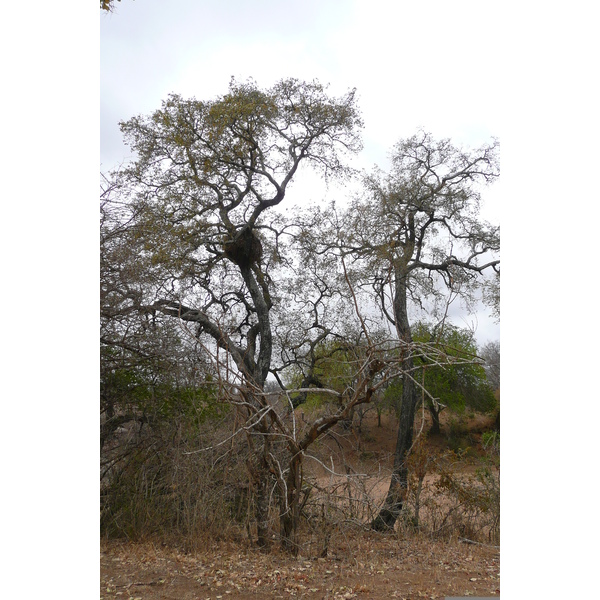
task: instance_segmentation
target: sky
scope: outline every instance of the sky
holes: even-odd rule
[[[591,0],[415,1],[282,0],[278,2],[121,0],[113,15],[99,14],[98,2],[71,0],[59,3],[8,2],[0,22],[2,70],[0,167],[2,171],[2,260],[3,422],[9,424],[0,440],[9,492],[1,503],[9,518],[2,536],[9,549],[3,590],[18,598],[25,580],[31,596],[46,597],[67,563],[70,589],[97,591],[98,261],[98,166],[108,171],[126,157],[116,122],[154,110],[171,91],[204,99],[223,93],[231,77],[253,77],[262,87],[289,75],[328,82],[335,94],[356,86],[365,121],[363,166],[384,162],[388,147],[420,126],[462,144],[479,145],[495,134],[502,143],[502,177],[486,195],[485,217],[502,224],[502,595],[508,597],[586,597],[596,589],[597,554],[589,549],[600,536],[597,514],[597,428],[600,417],[597,389],[599,327],[595,270],[600,209],[598,166],[600,159],[598,3]]]
[[[241,81],[251,77],[263,88],[283,78],[316,79],[330,86],[331,93],[338,95],[356,87],[364,121],[364,149],[354,165],[369,170],[376,164],[385,167],[389,150],[395,142],[424,128],[438,137],[450,137],[458,145],[479,146],[500,135],[498,103],[499,31],[495,26],[496,12],[474,2],[458,11],[448,3],[439,3],[435,12],[428,3],[407,2],[308,0],[301,2],[222,0],[123,1],[115,4],[115,12],[101,16],[101,168],[107,171],[131,156],[123,142],[118,123],[135,115],[150,113],[171,93],[207,100],[225,92],[232,76]],[[465,316],[455,304],[450,313],[458,325],[474,328],[479,344],[499,338],[499,325],[491,319],[485,306],[474,315]],[[296,183],[288,201],[325,194],[339,202],[345,191],[338,188],[328,191],[305,175],[305,180]],[[492,187],[485,195],[484,218],[499,223],[499,216]]]
[[[126,151],[121,147],[117,121],[138,114],[153,111],[170,92],[206,99],[225,92],[231,76],[241,79],[252,77],[265,88],[281,78],[317,79],[329,84],[334,95],[356,87],[365,121],[365,160],[367,165],[384,160],[390,145],[422,126],[440,136],[448,136],[461,143],[478,144],[499,133],[498,117],[500,36],[493,10],[481,9],[481,3],[473,2],[460,11],[441,1],[433,12],[430,3],[415,2],[310,0],[299,2],[227,0],[170,0],[124,0],[116,5],[115,12],[101,17],[101,159],[104,164],[121,160]]]

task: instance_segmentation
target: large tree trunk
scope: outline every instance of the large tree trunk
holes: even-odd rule
[[[268,546],[270,541],[269,534],[269,529],[268,525],[269,521],[269,482],[268,471],[261,469],[258,476],[256,498],[257,539],[257,545],[262,548]]]
[[[248,433],[248,439],[251,456],[247,464],[254,494],[255,506],[255,514],[257,529],[257,546],[266,547],[270,544],[269,525],[270,495],[270,484],[272,480],[269,457],[271,450],[271,441],[267,423],[265,418],[253,427],[252,431]],[[260,406],[260,402],[256,398],[252,399],[249,394],[248,398],[256,406]]]
[[[375,530],[380,531],[392,530],[406,500],[408,484],[408,470],[406,464],[407,454],[411,447],[413,439],[413,429],[417,397],[414,382],[406,377],[403,383],[400,418],[394,458],[394,463],[392,476],[386,499],[379,513],[370,526]],[[404,361],[405,368],[412,364],[412,358]]]
[[[253,455],[248,463],[248,467],[254,493],[255,505],[255,514],[257,529],[257,537],[256,544],[260,547],[266,547],[270,544],[269,527],[269,490],[270,474],[269,465],[266,459],[268,455],[268,441],[267,436],[262,436],[261,449],[258,453],[253,444],[250,445]]]
[[[301,459],[302,455],[299,452],[290,462],[288,475],[285,488],[282,493],[280,512],[280,531],[282,548],[295,556],[298,553],[299,547],[297,539],[297,531],[300,515],[300,506],[299,499],[301,490],[302,474],[302,463]]]
[[[385,501],[378,515],[371,523],[372,529],[379,531],[389,531],[394,527],[406,499],[408,484],[408,471],[406,463],[406,459],[413,442],[413,430],[415,414],[418,398],[416,387],[412,378],[414,364],[411,345],[412,339],[407,310],[407,272],[397,267],[396,272],[394,307],[394,314],[398,335],[401,341],[405,342],[404,357],[402,363],[403,371],[412,377],[405,375],[403,379],[399,425],[395,451],[393,471],[389,488]]]

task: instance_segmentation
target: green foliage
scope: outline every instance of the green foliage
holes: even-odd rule
[[[436,331],[427,323],[419,322],[413,328],[413,339],[416,344],[414,364],[417,369],[415,378],[421,386],[420,393],[430,411],[435,412],[436,417],[445,407],[461,416],[467,410],[486,413],[496,409],[497,402],[492,389],[487,380],[486,373],[481,361],[477,356],[477,346],[473,340],[471,332],[446,324],[442,332]],[[388,385],[383,396],[382,406],[394,410],[399,418],[402,393],[402,378],[397,378]],[[438,404],[432,401],[429,394],[437,400]]]
[[[396,378],[387,386],[384,393],[382,402],[383,408],[394,411],[397,417],[399,418],[400,414],[402,391],[402,382],[401,378]]]
[[[438,332],[428,324],[420,322],[413,327],[413,339],[425,345],[423,355],[415,357],[415,364],[424,369],[424,388],[443,404],[455,412],[463,413],[466,408],[479,412],[488,412],[496,408],[496,400],[492,390],[487,381],[486,373],[481,360],[477,356],[477,347],[470,332],[445,323],[443,331]]]
[[[482,443],[485,449],[494,452],[499,453],[500,447],[500,433],[495,430],[494,431],[490,431],[482,433]]]
[[[334,390],[342,394],[351,387],[356,374],[356,366],[360,352],[360,347],[352,346],[345,342],[330,339],[322,342],[315,347],[312,353],[312,361],[311,378],[313,385]],[[339,402],[336,398],[329,394],[315,393],[307,393],[306,400],[302,403],[308,408],[316,408],[332,402]],[[288,379],[290,387],[299,387],[307,375],[296,369],[291,372]],[[292,400],[298,399],[299,395],[292,395]]]
[[[469,455],[472,451],[474,443],[463,416],[452,416],[448,422],[445,434],[450,450],[462,455]]]
[[[110,405],[112,414],[122,414],[128,411],[140,415],[150,416],[154,419],[168,419],[185,414],[192,422],[199,424],[209,417],[220,413],[227,408],[217,402],[216,389],[209,377],[200,385],[183,385],[173,380],[166,380],[160,372],[147,369],[124,367],[101,372],[100,389],[102,403],[105,408]]]

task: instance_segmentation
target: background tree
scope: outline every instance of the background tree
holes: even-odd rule
[[[500,429],[500,409],[499,405],[500,395],[500,342],[497,340],[486,343],[481,351],[481,355],[485,363],[484,367],[488,381],[494,391],[498,401],[498,407],[495,419],[495,427],[498,432]]]
[[[402,507],[407,488],[406,456],[412,446],[415,410],[420,397],[413,375],[415,369],[412,332],[409,310],[411,300],[434,314],[447,306],[447,294],[458,294],[467,306],[475,300],[477,292],[486,281],[480,275],[488,269],[499,272],[499,261],[494,255],[499,249],[499,229],[480,221],[478,213],[480,199],[479,184],[493,181],[498,175],[497,142],[474,151],[465,151],[452,145],[449,140],[435,141],[430,134],[421,132],[396,144],[391,154],[391,171],[387,174],[379,170],[365,178],[365,194],[353,202],[346,213],[345,225],[340,231],[341,246],[346,253],[354,257],[358,277],[370,284],[382,313],[396,331],[398,339],[404,345],[402,398],[393,474],[384,505],[372,525],[377,531],[392,528]]]
[[[494,390],[500,390],[500,342],[497,340],[486,343],[482,348],[480,354],[485,363],[484,367],[488,381]]]
[[[418,354],[414,359],[415,365],[421,368],[421,375],[417,370],[416,378],[427,391],[423,396],[432,419],[431,433],[440,434],[440,413],[447,408],[454,412],[462,413],[466,407],[479,412],[488,412],[495,408],[496,402],[492,389],[487,380],[482,360],[478,358],[478,350],[471,331],[464,330],[447,323],[438,328],[422,322],[413,325],[413,336],[416,341],[428,345],[427,353]]]

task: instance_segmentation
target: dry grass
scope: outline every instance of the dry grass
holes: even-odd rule
[[[193,438],[182,436],[174,439],[155,434],[130,455],[106,490],[103,505],[103,533],[105,538],[173,544],[190,551],[203,551],[222,540],[244,544],[255,538],[252,499],[246,473],[247,448],[242,440],[235,440],[218,451],[185,454],[223,436],[223,431],[208,428]],[[325,557],[347,544],[349,538],[356,545],[377,513],[390,481],[395,435],[394,419],[390,416],[385,417],[381,427],[377,427],[377,418],[374,413],[363,420],[361,435],[339,428],[315,444],[305,462],[304,499],[300,537],[300,553],[306,556]],[[446,437],[420,438],[412,452],[410,489],[404,512],[397,525],[397,536],[432,540],[464,538],[475,542],[497,545],[499,537],[499,469],[493,452],[483,452],[479,433],[485,423],[479,417],[460,433],[474,446],[452,451],[447,447],[454,442]],[[278,516],[274,489],[271,528],[274,544],[278,541]]]

